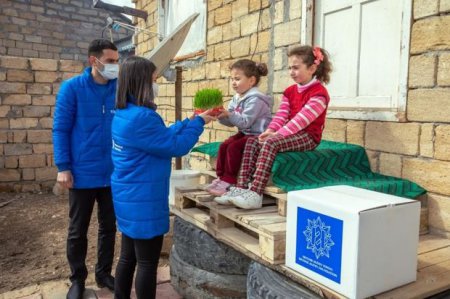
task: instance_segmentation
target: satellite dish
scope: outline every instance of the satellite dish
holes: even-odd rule
[[[195,20],[198,17],[199,13],[195,13],[174,29],[174,31],[160,42],[149,54],[144,55],[144,57],[152,61],[156,65],[158,72],[158,77],[162,74],[169,65],[171,60],[173,59],[181,47],[189,31],[192,24]]]

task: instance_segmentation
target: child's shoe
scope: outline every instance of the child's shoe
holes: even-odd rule
[[[208,191],[209,193],[209,189],[214,188],[220,181],[220,179],[218,178],[214,179],[210,184],[206,185],[203,189],[204,191]]]
[[[216,202],[223,205],[232,205],[231,201],[230,203],[230,198],[238,195],[241,194],[244,189],[239,188],[235,187],[230,187],[228,192],[224,193],[223,195],[219,197],[215,197],[214,200]]]
[[[207,190],[210,194],[217,196],[221,196],[227,192],[229,187],[232,185],[222,180],[219,180],[216,184]]]
[[[236,206],[243,209],[257,209],[262,207],[262,202],[263,196],[249,189],[242,189],[240,190],[244,190],[239,194],[230,198],[229,201]]]

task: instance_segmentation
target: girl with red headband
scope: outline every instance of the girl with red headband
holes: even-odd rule
[[[290,77],[296,82],[283,92],[282,101],[278,110],[265,132],[257,136],[247,139],[243,154],[242,162],[238,176],[236,187],[231,187],[229,191],[220,197],[216,197],[215,201],[221,204],[231,204],[244,209],[253,209],[262,207],[262,195],[270,176],[272,166],[277,152],[296,151],[309,151],[317,147],[321,140],[328,104],[330,99],[327,91],[323,84],[330,81],[331,64],[326,51],[320,47],[302,46],[295,46],[288,50],[289,71]]]

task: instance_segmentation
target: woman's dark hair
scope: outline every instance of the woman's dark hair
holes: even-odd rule
[[[128,58],[122,63],[119,71],[117,92],[116,99],[116,108],[121,109],[126,108],[127,101],[132,102],[138,106],[144,106],[149,108],[156,109],[156,106],[154,102],[154,96],[152,84],[153,82],[153,75],[156,70],[156,66],[148,59],[136,56],[133,56]]]
[[[332,70],[332,65],[329,59],[329,55],[327,51],[322,48],[318,47],[313,47],[306,45],[301,45],[289,48],[288,53],[288,57],[294,56],[299,56],[308,67],[314,64],[318,65],[317,66],[317,70],[314,74],[318,80],[325,83],[329,83],[330,79],[330,75],[329,74]],[[320,56],[322,57],[315,57]]]
[[[261,76],[266,76],[268,73],[268,69],[266,64],[264,63],[257,63],[251,60],[247,59],[242,59],[235,62],[230,66],[230,70],[234,69],[238,69],[243,71],[246,77],[250,77],[254,76],[256,78],[256,82],[255,85],[258,85],[260,81]]]
[[[110,41],[106,39],[96,39],[91,42],[88,48],[88,56],[94,56],[98,58],[102,56],[104,48],[105,49],[110,49],[116,51],[118,50],[116,46]]]

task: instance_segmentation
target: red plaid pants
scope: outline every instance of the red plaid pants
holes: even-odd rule
[[[278,152],[295,151],[307,151],[312,150],[317,147],[318,144],[305,132],[299,132],[295,134],[287,136],[282,136],[278,135],[268,139],[262,143],[259,142],[257,136],[251,137],[247,140],[243,153],[242,162],[238,177],[237,187],[247,189],[251,182],[250,190],[257,192],[258,194],[262,194],[264,189],[266,186],[270,176],[273,163]]]

